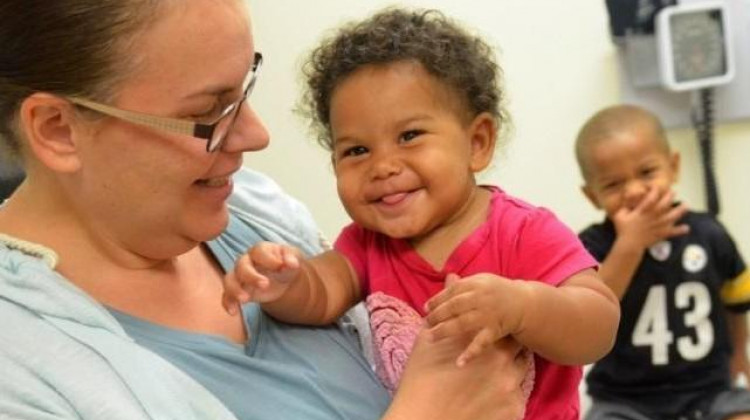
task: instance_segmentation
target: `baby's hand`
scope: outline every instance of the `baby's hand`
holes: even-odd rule
[[[676,236],[686,234],[689,229],[687,225],[676,223],[687,211],[687,207],[683,204],[674,205],[674,193],[671,189],[663,192],[655,188],[648,192],[641,202],[633,209],[622,208],[612,217],[619,238],[627,241],[640,249],[645,249],[658,242]]]
[[[224,278],[224,290],[222,301],[224,308],[232,315],[236,314],[242,304],[252,301],[263,303],[275,301],[284,294],[292,281],[296,279],[299,273],[301,254],[297,249],[286,245],[267,242],[260,242],[254,246],[236,262],[234,271],[227,273]]]
[[[433,338],[437,339],[469,333],[475,333],[474,338],[457,360],[457,365],[462,366],[482,352],[486,347],[507,336],[519,333],[523,328],[526,291],[525,282],[510,280],[496,275],[481,273],[461,279],[456,274],[449,274],[446,279],[446,288],[427,302],[424,309],[428,312],[426,319]]]

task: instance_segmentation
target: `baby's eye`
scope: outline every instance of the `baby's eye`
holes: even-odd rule
[[[644,177],[649,178],[653,176],[656,173],[657,169],[656,167],[648,167],[641,170],[641,175]]]
[[[400,139],[405,142],[408,142],[414,139],[420,135],[424,133],[424,131],[420,130],[408,130],[410,131],[406,131],[401,134]]]
[[[621,182],[619,181],[614,181],[606,183],[602,187],[604,191],[612,191],[618,189],[621,184]]]
[[[364,154],[368,152],[369,151],[366,147],[362,146],[355,146],[347,148],[341,154],[342,157],[359,156]]]

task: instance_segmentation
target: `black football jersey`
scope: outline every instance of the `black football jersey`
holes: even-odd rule
[[[621,319],[615,345],[611,352],[593,366],[586,379],[588,390],[593,398],[630,403],[656,413],[674,412],[676,408],[669,405],[682,403],[674,396],[702,394],[727,387],[730,381],[729,366],[732,348],[725,310],[740,312],[750,308],[750,275],[731,237],[716,219],[704,213],[687,213],[680,222],[690,226],[690,233],[657,243],[647,250],[621,302]],[[607,220],[584,229],[579,236],[589,252],[601,263],[614,245],[616,234],[613,222]]]

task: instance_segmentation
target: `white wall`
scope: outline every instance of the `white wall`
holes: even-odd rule
[[[533,203],[549,207],[574,229],[578,230],[601,217],[585,200],[579,191],[580,179],[572,152],[574,136],[584,120],[601,107],[619,102],[619,78],[614,48],[609,41],[605,0],[465,0],[404,0],[400,4],[437,8],[477,29],[498,49],[515,126],[515,133],[509,145],[498,155],[494,167],[483,176],[484,181],[498,184],[510,192]],[[270,174],[291,193],[308,204],[326,235],[333,239],[348,219],[337,199],[328,157],[309,137],[303,122],[290,112],[299,92],[298,71],[303,54],[309,51],[324,31],[347,19],[361,17],[378,8],[394,2],[379,0],[250,0],[253,11],[257,47],[265,56],[264,68],[251,102],[265,120],[273,137],[268,151],[248,155],[245,164]],[[721,217],[750,260],[750,178],[747,161],[750,156],[750,122],[718,126],[715,150],[723,209]],[[670,131],[671,144],[683,155],[683,170],[677,190],[682,199],[697,209],[703,209],[702,181],[696,143],[689,129]]]

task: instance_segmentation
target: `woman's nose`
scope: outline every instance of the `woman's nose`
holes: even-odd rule
[[[261,150],[268,146],[270,138],[267,130],[264,124],[258,115],[246,101],[241,106],[234,122],[222,146],[222,151],[229,152],[240,152]]]

